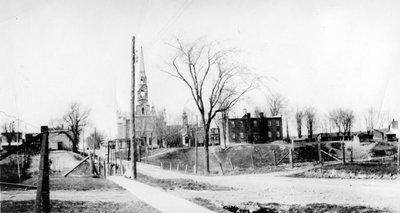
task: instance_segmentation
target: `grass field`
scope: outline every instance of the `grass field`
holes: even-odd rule
[[[223,209],[227,210],[230,212],[247,212],[251,213],[253,212],[283,213],[305,212],[310,213],[350,213],[348,212],[357,213],[377,213],[390,212],[385,209],[377,209],[365,206],[350,206],[330,204],[322,203],[318,203],[303,205],[293,205],[273,203],[263,204],[250,202],[242,205],[237,206],[233,205],[229,205],[223,206]]]
[[[99,202],[77,201],[71,201],[51,200],[51,212],[67,213],[72,212],[82,212],[86,213],[99,212],[107,213],[105,212],[128,213],[132,212],[145,213],[158,213],[159,211],[144,203],[139,201],[134,201],[122,203],[114,202]],[[27,212],[33,212],[34,208],[34,200],[28,200],[24,201],[1,201],[1,212],[4,213]]]
[[[288,151],[285,147],[281,147],[277,145],[265,144],[248,144],[244,145],[233,146],[223,150],[221,147],[210,147],[209,157],[210,155],[210,170],[211,174],[221,174],[221,165],[224,174],[228,173],[233,174],[236,172],[241,173],[245,173],[246,170],[253,170],[253,162],[255,168],[265,167],[273,165],[273,152],[274,150],[278,159],[282,158]],[[164,169],[171,169],[176,170],[179,164],[180,171],[185,171],[187,165],[187,172],[192,174],[195,163],[195,148],[188,148],[186,149],[180,149],[153,157],[147,158],[144,162],[159,166],[162,164]],[[198,159],[197,163],[198,167],[198,173],[202,175],[205,165],[204,163],[205,155],[204,147],[198,147]],[[289,162],[288,158],[284,158],[283,163],[287,163]]]
[[[293,175],[295,177],[325,178],[341,178],[364,179],[396,179],[398,176],[398,172],[397,165],[393,163],[380,163],[382,164],[374,163],[354,163],[352,164],[344,164],[328,165],[319,168],[315,168],[305,172]]]
[[[365,206],[358,206],[340,205],[321,203],[316,203],[304,205],[300,205],[271,203],[264,204],[252,202],[245,203],[238,205],[233,205],[217,203],[211,201],[203,198],[196,197],[191,200],[193,202],[204,207],[216,212],[221,213],[237,212],[244,213],[350,213],[380,213],[391,212],[386,209],[378,209]]]
[[[224,186],[212,185],[207,183],[203,183],[195,181],[188,179],[158,179],[153,177],[138,173],[137,180],[138,181],[152,186],[159,187],[165,190],[183,189],[187,190],[191,190],[200,191],[204,190],[219,191],[223,191],[234,190],[233,188]]]

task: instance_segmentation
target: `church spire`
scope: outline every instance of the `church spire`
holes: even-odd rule
[[[144,62],[143,49],[141,46],[140,61],[139,79],[140,78],[139,84],[139,88],[137,92],[137,96],[138,102],[137,109],[138,115],[147,115],[150,111],[150,107],[148,103],[148,95],[147,78],[145,73]]]
[[[143,52],[143,48],[141,47],[140,62],[140,75],[145,75],[144,59]]]

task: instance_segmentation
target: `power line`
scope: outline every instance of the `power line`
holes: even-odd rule
[[[12,118],[16,120],[21,121],[26,124],[27,124],[32,127],[36,128],[40,128],[39,126],[32,124],[28,122],[13,115],[11,115],[1,110],[0,111],[0,112],[4,114],[6,116],[10,118]]]

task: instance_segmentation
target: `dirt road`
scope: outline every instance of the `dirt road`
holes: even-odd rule
[[[234,191],[189,191],[183,190],[170,192],[185,198],[201,197],[211,200],[232,204],[250,201],[266,203],[271,202],[286,204],[298,204],[321,203],[352,205],[361,205],[382,208],[387,208],[400,213],[400,180],[367,180],[345,179],[322,179],[282,177],[287,173],[252,174],[233,176],[197,176],[162,170],[154,166],[138,163],[138,171],[144,174],[159,178],[187,178],[212,184],[228,186],[238,189]]]

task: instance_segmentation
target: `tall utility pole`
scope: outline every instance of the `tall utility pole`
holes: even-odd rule
[[[195,138],[195,166],[194,171],[196,175],[197,173],[197,163],[198,159],[197,161],[198,155],[198,117],[196,114],[196,130],[195,135],[196,133]]]
[[[137,152],[136,148],[135,131],[135,63],[136,59],[135,54],[135,36],[133,36],[132,39],[132,79],[131,102],[131,121],[132,125],[131,132],[131,144],[130,144],[132,148],[131,154],[132,166],[132,175],[133,179],[137,179],[137,171],[136,158]]]

